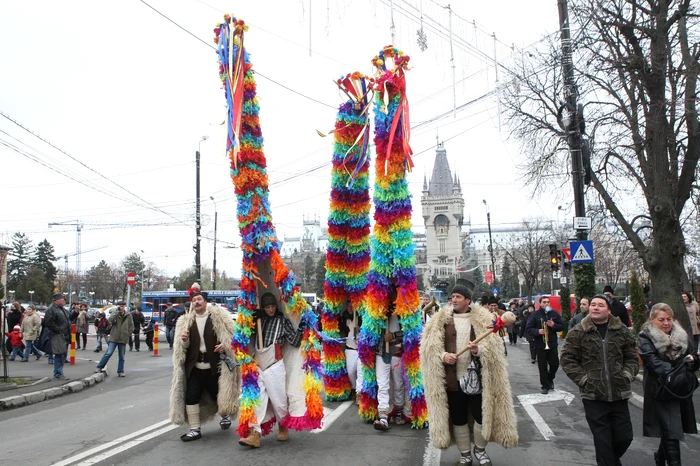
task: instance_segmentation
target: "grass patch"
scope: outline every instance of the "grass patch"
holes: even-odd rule
[[[15,384],[18,386],[26,385],[30,384],[34,382],[34,380],[26,378],[20,378],[8,378],[6,383],[3,378],[0,378],[0,384]]]

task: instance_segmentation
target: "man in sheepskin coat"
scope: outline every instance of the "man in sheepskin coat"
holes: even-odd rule
[[[234,357],[231,345],[233,325],[230,317],[216,305],[207,303],[205,293],[198,290],[191,295],[192,304],[189,313],[178,319],[175,330],[173,358],[173,375],[170,396],[170,420],[177,425],[189,424],[190,431],[181,436],[181,440],[188,442],[201,438],[200,425],[212,419],[217,412],[223,415],[220,424],[222,429],[228,429],[231,424],[231,416],[237,414],[240,385],[240,373],[237,366],[231,371],[227,365],[221,363],[221,357]]]
[[[495,334],[490,335],[476,345],[470,343],[477,336],[485,332],[492,323],[492,314],[483,307],[471,304],[471,294],[465,286],[457,284],[451,292],[451,306],[446,306],[436,313],[425,327],[421,342],[420,354],[428,411],[430,440],[436,448],[445,449],[451,445],[451,424],[461,456],[459,464],[472,466],[471,437],[474,441],[474,465],[490,465],[491,461],[485,451],[487,442],[496,442],[507,448],[518,446],[517,426],[502,339]],[[481,379],[482,393],[475,395],[468,395],[461,390],[460,379],[465,374],[472,358],[478,358],[481,364]],[[470,349],[457,358],[456,353],[466,347]]]

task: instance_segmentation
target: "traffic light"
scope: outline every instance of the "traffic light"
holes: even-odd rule
[[[563,264],[564,271],[569,272],[571,269],[571,263],[568,261],[564,261]]]
[[[552,271],[558,271],[560,267],[561,257],[561,253],[556,244],[549,244],[550,254],[550,265]]]

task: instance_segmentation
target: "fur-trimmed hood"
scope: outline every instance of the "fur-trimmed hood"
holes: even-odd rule
[[[173,374],[170,395],[170,419],[174,424],[181,425],[187,424],[185,409],[185,396],[187,380],[185,372],[185,363],[187,350],[181,338],[182,333],[189,330],[195,321],[193,310],[179,318],[176,324],[173,345]],[[231,414],[234,418],[237,413],[241,379],[239,366],[232,371],[220,363],[219,368],[218,393],[217,400],[212,400],[205,389],[200,402],[200,419],[202,424],[212,420],[215,414]],[[231,343],[233,332],[233,322],[228,313],[217,306],[210,303],[207,308],[217,340],[223,344],[227,356],[235,360],[235,355],[231,347]]]
[[[671,334],[667,335],[650,322],[646,322],[642,327],[641,331],[647,334],[658,352],[663,358],[669,361],[674,361],[686,354],[689,342],[689,338],[687,333],[678,322],[674,321]]]
[[[482,366],[483,399],[482,406],[483,421],[482,434],[487,441],[498,443],[507,448],[518,446],[517,424],[504,351],[503,340],[494,333],[479,343]],[[445,384],[445,369],[442,357],[445,350],[445,325],[451,321],[453,314],[452,305],[447,305],[434,315],[424,329],[420,346],[421,369],[423,375],[428,411],[430,440],[436,448],[447,449],[451,441],[449,412]],[[470,319],[476,335],[483,333],[492,322],[492,315],[487,309],[472,303],[470,315]]]

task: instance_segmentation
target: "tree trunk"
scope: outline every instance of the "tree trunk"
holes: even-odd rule
[[[682,256],[685,250],[685,244],[680,223],[668,210],[666,215],[655,211],[652,219],[655,224],[653,241],[651,247],[643,256],[649,275],[651,283],[651,295],[654,303],[664,302],[673,308],[675,321],[676,319],[691,336],[690,322],[681,294],[681,278],[683,274]]]

